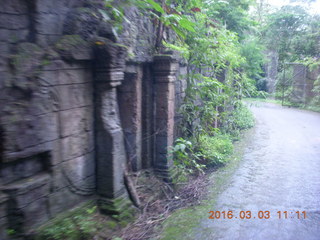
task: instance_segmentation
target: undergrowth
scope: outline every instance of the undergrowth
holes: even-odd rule
[[[203,174],[205,169],[213,168],[222,166],[227,163],[229,157],[233,152],[233,141],[239,140],[241,135],[241,130],[248,129],[254,126],[255,121],[253,115],[246,105],[242,103],[238,103],[233,110],[223,116],[223,124],[220,129],[216,128],[206,132],[203,131],[198,134],[187,139],[182,138],[178,138],[175,142],[174,146],[171,147],[171,153],[172,155],[176,173],[174,180],[176,182],[187,181],[189,174]]]
[[[201,135],[199,138],[198,146],[198,150],[201,154],[202,158],[202,161],[205,166],[210,167],[219,166],[225,164],[229,155],[232,154],[233,150],[233,145],[231,140],[230,135],[226,135],[218,134],[220,135],[213,136],[205,135]]]
[[[36,240],[44,240],[48,239],[53,240],[62,240],[66,239],[71,240],[84,240],[92,238],[97,231],[101,228],[100,224],[95,220],[96,206],[85,206],[87,207],[80,208],[70,212],[66,215],[59,217],[55,219],[51,222],[39,229],[39,231],[37,235]]]

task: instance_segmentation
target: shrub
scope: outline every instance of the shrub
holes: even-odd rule
[[[215,136],[202,135],[199,137],[198,148],[199,152],[200,152],[203,159],[202,160],[205,165],[209,167],[222,165],[227,162],[228,157],[233,151],[233,146],[232,141],[229,135],[224,135],[220,134]]]
[[[254,117],[252,113],[245,104],[241,103],[238,103],[232,112],[224,117],[225,119],[224,123],[222,127],[222,132],[224,132],[231,135],[232,139],[235,140],[239,140],[240,136],[240,130],[248,129],[254,126],[255,122]]]
[[[177,172],[177,177],[176,181],[183,181],[187,180],[187,175],[193,173],[203,173],[203,169],[205,166],[199,163],[200,157],[198,153],[194,151],[194,146],[191,141],[186,140],[182,138],[178,138],[175,142],[175,146],[171,147],[171,152],[173,159],[174,164]]]

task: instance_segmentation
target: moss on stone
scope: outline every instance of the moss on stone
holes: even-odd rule
[[[80,48],[84,46],[87,46],[87,42],[84,40],[78,35],[65,35],[55,44],[55,48],[58,50],[63,51],[69,50],[75,48]]]
[[[17,46],[17,49],[16,54],[12,55],[11,60],[10,62],[14,69],[17,75],[21,74],[22,75],[32,76],[38,69],[38,68],[41,64],[41,59],[44,54],[44,51],[38,45],[31,43],[22,43]]]
[[[89,42],[85,41],[80,35],[65,35],[58,41],[56,43],[54,47],[54,50],[62,56],[63,58],[67,60],[71,60],[73,59],[78,60],[83,58],[87,58],[90,59],[90,51],[91,47]]]
[[[35,240],[43,240],[47,239],[58,240],[69,239],[67,240],[89,239],[95,235],[95,233],[99,231],[99,222],[93,217],[97,214],[96,208],[93,201],[90,201],[81,206],[74,209],[65,213],[59,215],[47,223],[36,230],[36,235]]]
[[[110,229],[116,229],[118,225],[118,223],[114,221],[111,220],[106,222],[106,226]]]

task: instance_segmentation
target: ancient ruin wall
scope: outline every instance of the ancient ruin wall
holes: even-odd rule
[[[179,105],[184,94],[184,85],[183,80],[175,82],[178,75],[177,62],[171,57],[154,57],[154,26],[145,16],[141,16],[136,8],[132,8],[126,12],[130,23],[126,23],[121,38],[117,39],[112,33],[110,24],[104,22],[99,10],[103,7],[103,1],[61,0],[3,0],[0,7],[0,180],[0,239],[8,239],[5,229],[14,229],[18,232],[26,233],[60,213],[90,199],[98,199],[100,208],[115,213],[122,205],[115,206],[115,198],[128,199],[123,180],[123,168],[127,163],[131,170],[153,167],[166,179],[171,164],[168,160],[167,147],[173,143],[175,110]],[[115,42],[128,46],[127,50],[115,44]]]
[[[28,231],[61,212],[74,206],[95,193],[95,175],[93,113],[93,78],[89,58],[84,54],[68,58],[61,57],[57,43],[62,37],[65,20],[72,9],[81,5],[81,1],[35,1],[9,0],[1,3],[0,12],[0,48],[1,52],[0,65],[0,94],[1,156],[0,183],[1,188],[0,217],[1,239],[5,239],[5,229],[14,229],[18,232]]]

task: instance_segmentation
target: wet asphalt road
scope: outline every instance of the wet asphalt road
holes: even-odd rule
[[[224,191],[218,196],[216,204],[209,210],[221,211],[232,211],[233,219],[221,217],[217,219],[203,219],[199,227],[195,230],[193,239],[251,240],[266,240],[316,240],[320,240],[320,114],[312,112],[283,107],[269,103],[259,103],[260,106],[251,106],[256,118],[256,125],[253,136],[246,147],[243,161],[235,172]],[[240,211],[251,211],[251,219],[241,219]],[[259,219],[259,211],[263,211],[265,216],[270,212],[270,219]],[[296,211],[301,212],[299,220]],[[282,212],[280,220],[278,211]],[[304,218],[303,210],[307,214]],[[249,216],[249,212],[242,216]],[[284,211],[288,211],[286,217]]]

